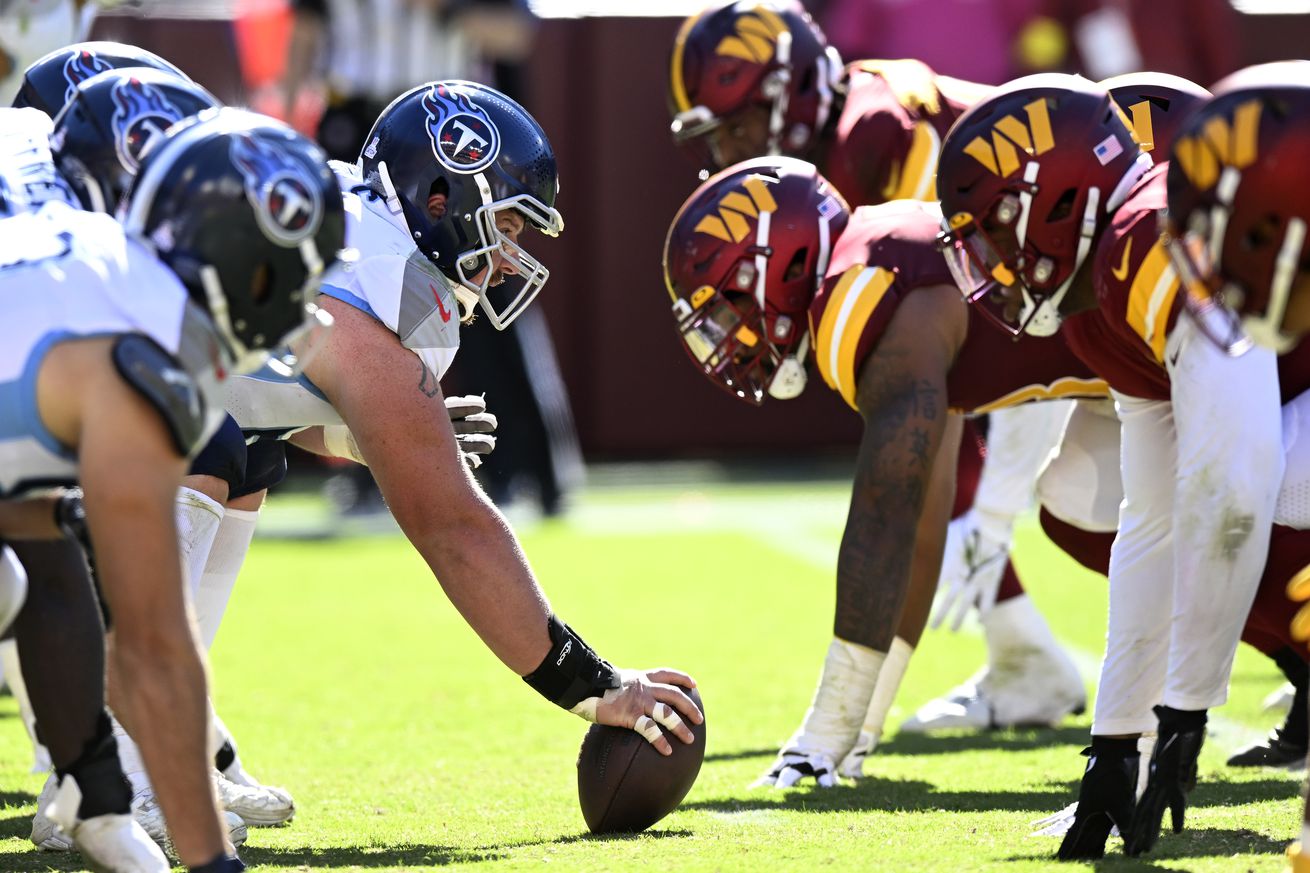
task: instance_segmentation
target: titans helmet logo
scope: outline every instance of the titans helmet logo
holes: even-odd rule
[[[63,67],[63,74],[67,84],[64,100],[66,104],[71,101],[76,91],[78,85],[99,73],[108,71],[113,68],[110,64],[90,51],[82,50],[69,57]]]
[[[454,172],[468,174],[479,172],[494,162],[499,154],[501,142],[499,131],[486,112],[463,95],[439,84],[431,87],[422,100],[427,114],[427,129],[434,155],[441,164]]]
[[[111,94],[115,109],[111,122],[115,146],[120,163],[134,175],[139,169],[141,157],[150,145],[174,123],[184,118],[183,112],[170,101],[160,88],[131,77],[115,85]]]
[[[261,229],[270,240],[287,247],[296,246],[316,233],[322,221],[325,206],[319,189],[307,168],[273,144],[264,142],[248,134],[233,137],[230,153],[233,161],[243,174],[245,191]]]

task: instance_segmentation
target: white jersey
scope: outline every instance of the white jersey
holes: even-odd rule
[[[346,218],[346,246],[359,252],[356,259],[339,264],[328,273],[320,289],[324,295],[341,300],[383,323],[440,379],[452,363],[459,344],[459,315],[453,285],[416,247],[398,208],[393,211],[387,202],[366,190],[355,166],[331,162],[341,186]],[[226,407],[244,431],[282,437],[309,426],[342,423],[340,417],[310,380],[284,378],[267,369],[248,376],[235,376],[227,382]]]
[[[200,387],[202,402],[219,396],[213,366],[219,361],[217,340],[208,319],[193,305],[179,280],[110,216],[79,211],[54,202],[35,213],[18,214],[0,222],[0,495],[11,495],[37,487],[77,482],[76,452],[58,442],[43,425],[36,408],[36,380],[41,362],[52,346],[69,339],[132,333],[145,334],[178,359]],[[222,409],[210,402],[205,440],[222,420]]]
[[[75,196],[67,183],[59,174],[54,164],[49,141],[53,128],[53,121],[44,113],[34,108],[6,108],[0,108],[0,172],[3,176],[3,185],[8,191],[6,198],[12,200],[21,207],[34,210],[50,200],[58,200],[73,206],[78,206]]]

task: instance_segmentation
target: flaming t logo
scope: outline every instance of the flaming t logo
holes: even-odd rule
[[[246,194],[261,228],[270,239],[286,247],[294,247],[317,232],[324,210],[321,195],[308,171],[289,155],[281,152],[275,144],[262,142],[249,134],[234,136],[230,153],[233,161],[243,174]]]
[[[111,122],[117,154],[121,164],[133,174],[138,171],[141,157],[149,146],[171,125],[184,117],[183,112],[169,100],[159,88],[134,78],[116,84],[111,95],[116,108]]]
[[[489,166],[498,156],[500,148],[500,133],[486,112],[462,94],[451,91],[444,85],[436,84],[424,95],[423,106],[427,114],[427,129],[435,156],[442,165],[458,173],[475,173]]]
[[[65,94],[65,104],[72,100],[78,85],[99,73],[108,71],[113,68],[108,62],[100,58],[90,51],[83,50],[68,58],[63,67],[63,74],[68,85]]]

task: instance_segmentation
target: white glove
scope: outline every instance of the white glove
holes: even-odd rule
[[[981,617],[993,607],[1010,550],[1013,518],[974,509],[970,510],[949,524],[938,587],[939,599],[929,626],[935,629],[953,614],[950,625],[951,631],[958,631],[970,608],[976,606]]]
[[[477,395],[445,397],[445,402],[462,456],[472,469],[477,469],[482,463],[482,455],[488,454],[495,448],[496,438],[493,434],[499,424],[495,415],[486,411],[485,397]]]
[[[772,766],[754,785],[789,788],[805,777],[812,777],[820,788],[836,785],[836,762],[844,759],[857,743],[885,655],[861,645],[834,638],[830,644],[817,690],[800,728],[785,745]]]
[[[864,762],[875,749],[879,739],[877,735],[866,730],[861,730],[855,745],[842,760],[838,767],[838,775],[847,779],[857,780],[864,777]]]
[[[792,787],[804,778],[813,777],[818,787],[824,788],[836,786],[836,769],[832,758],[822,753],[807,753],[796,750],[785,750],[780,753],[769,771],[754,783],[752,787],[765,786],[783,789]]]

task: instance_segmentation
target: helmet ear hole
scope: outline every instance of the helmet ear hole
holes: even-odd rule
[[[1046,218],[1046,223],[1055,223],[1069,218],[1073,211],[1073,207],[1078,195],[1077,189],[1071,188],[1065,190],[1049,212]]]
[[[808,260],[808,247],[802,247],[796,251],[788,265],[784,275],[784,281],[789,282],[793,281],[801,277],[805,270],[805,266]]]
[[[255,306],[262,306],[268,303],[275,283],[275,276],[273,267],[267,260],[253,268],[251,275],[250,298]]]

